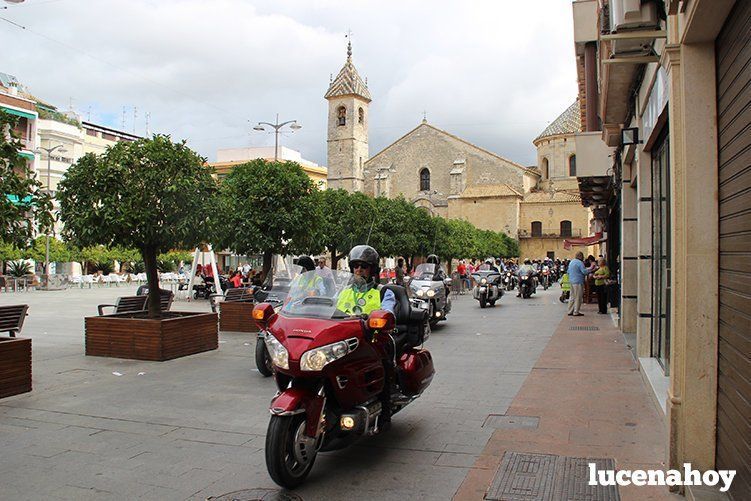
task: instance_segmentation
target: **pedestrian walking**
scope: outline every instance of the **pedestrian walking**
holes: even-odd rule
[[[569,280],[571,289],[570,299],[568,305],[568,316],[584,316],[580,311],[583,298],[583,289],[586,276],[594,270],[587,269],[582,261],[584,257],[582,252],[577,252],[575,258],[570,263],[568,269]]]
[[[594,273],[596,290],[598,295],[598,314],[607,314],[607,281],[610,277],[610,272],[605,259],[601,257],[598,261],[599,268]]]

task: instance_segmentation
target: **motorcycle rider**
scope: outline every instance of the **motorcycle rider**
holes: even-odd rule
[[[433,280],[436,281],[442,281],[446,278],[446,274],[440,265],[440,261],[437,255],[431,253],[427,258],[426,263],[435,265]]]
[[[316,290],[320,296],[326,296],[326,289],[323,278],[319,274],[307,273],[316,269],[314,261],[310,256],[305,255],[298,258],[297,263],[303,270],[303,274],[300,278],[299,287],[303,290],[311,291]]]
[[[531,263],[530,259],[526,258],[521,266],[518,268],[517,275],[529,275],[533,280],[537,273],[535,267]],[[516,297],[521,297],[521,279],[519,282],[519,291]],[[533,282],[534,285],[534,279]]]
[[[378,284],[378,278],[380,277],[379,256],[376,250],[368,245],[359,245],[352,248],[348,256],[349,268],[355,278],[352,284],[340,292],[338,301],[337,308],[347,314],[369,314],[373,311],[381,309],[395,313],[396,299],[392,291],[387,289],[382,300]]]

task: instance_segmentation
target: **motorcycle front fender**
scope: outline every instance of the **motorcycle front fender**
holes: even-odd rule
[[[278,416],[287,416],[306,413],[306,435],[310,437],[317,437],[322,413],[326,398],[322,395],[318,395],[307,389],[291,387],[285,390],[273,398],[270,405],[270,414]]]

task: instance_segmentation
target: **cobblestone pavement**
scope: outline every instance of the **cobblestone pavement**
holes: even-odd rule
[[[0,401],[0,499],[202,499],[244,489],[276,489],[266,471],[263,452],[269,401],[275,390],[272,380],[261,377],[253,365],[254,334],[221,333],[219,350],[161,363],[89,357],[83,356],[83,316],[96,313],[96,305],[133,293],[134,287],[0,294],[0,305],[26,303],[31,307],[22,335],[33,338],[34,391]],[[504,414],[562,317],[564,306],[557,301],[558,286],[525,301],[512,294],[504,296],[497,307],[483,310],[468,296],[457,297],[448,321],[439,325],[426,345],[433,354],[438,374],[424,395],[395,417],[391,431],[344,450],[320,455],[306,484],[295,493],[305,499],[451,499],[485,447],[494,430],[481,427],[488,414]],[[173,310],[209,311],[206,302],[177,301]]]

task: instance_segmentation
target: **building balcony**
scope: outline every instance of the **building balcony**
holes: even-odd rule
[[[517,232],[520,239],[540,238],[556,239],[573,238],[577,238],[581,237],[583,233],[582,229],[577,228],[573,229],[569,232],[562,231],[558,228],[553,229],[543,229],[539,232],[526,229],[521,229]]]

